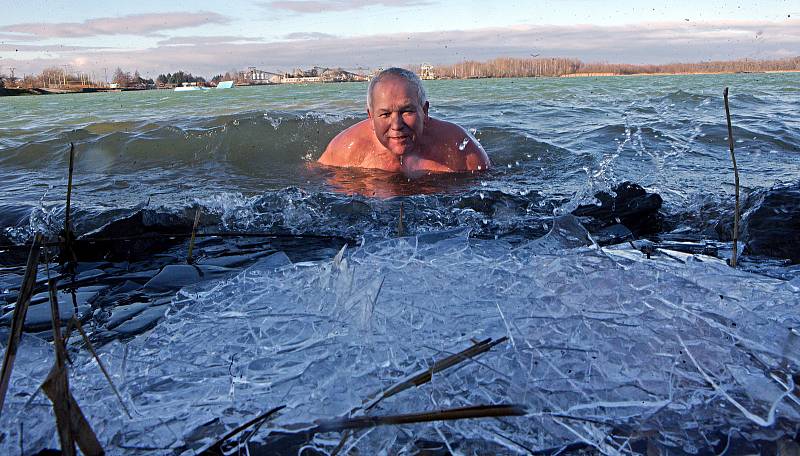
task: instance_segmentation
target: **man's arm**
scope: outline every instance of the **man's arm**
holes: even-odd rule
[[[469,141],[466,146],[464,151],[466,156],[464,162],[466,167],[465,171],[486,170],[491,167],[491,163],[486,152],[483,148],[472,135],[468,135]]]
[[[491,163],[484,149],[476,139],[459,125],[446,121],[431,119],[432,135],[435,139],[439,156],[438,160],[444,163],[453,171],[460,172],[486,170],[490,167]]]

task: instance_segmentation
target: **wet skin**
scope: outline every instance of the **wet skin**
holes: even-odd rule
[[[373,89],[371,108],[368,112],[368,118],[343,131],[332,140],[319,160],[320,164],[332,166],[369,168],[402,173],[412,176],[433,172],[467,172],[487,169],[490,165],[488,157],[480,144],[460,126],[449,122],[432,118],[428,115],[429,103],[419,103],[416,91],[407,81],[398,77],[387,77],[375,85]]]

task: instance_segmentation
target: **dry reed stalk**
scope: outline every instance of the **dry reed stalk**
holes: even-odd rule
[[[55,393],[52,398],[56,415],[56,421],[62,454],[66,456],[75,456],[75,443],[69,418],[70,414],[70,402],[68,396],[69,388],[68,377],[66,373],[66,352],[60,330],[60,314],[57,296],[56,281],[52,279],[48,281],[54,349],[55,353],[55,363],[53,368],[55,372],[53,389]]]
[[[735,203],[734,224],[732,236],[733,238],[733,250],[730,263],[732,267],[736,267],[738,250],[738,240],[740,209],[740,192],[739,177],[737,164],[734,151],[734,145],[731,118],[728,100],[728,88],[726,87],[723,92],[727,123],[728,135],[728,141],[735,179]]]
[[[11,329],[3,361],[2,370],[0,373],[0,414],[2,414],[3,405],[9,384],[14,362],[22,333],[27,310],[36,281],[42,235],[36,232],[29,254],[24,277],[20,289],[12,320]]]
[[[488,351],[495,346],[509,339],[505,336],[494,341],[490,338],[474,343],[473,345],[462,351],[444,358],[436,362],[428,369],[401,382],[397,383],[388,389],[376,394],[374,399],[366,401],[364,411],[366,412],[370,410],[383,400],[395,395],[412,387],[418,387],[425,383],[429,382],[434,374],[442,371]],[[349,429],[344,431],[339,443],[331,453],[331,456],[336,456],[341,451],[352,432]],[[359,409],[354,409],[352,413],[356,412]]]
[[[508,337],[503,337],[494,341],[490,338],[478,342],[466,349],[458,353],[449,356],[435,362],[430,368],[394,385],[381,393],[374,399],[368,402],[364,410],[368,411],[373,408],[384,399],[388,398],[408,389],[412,387],[418,387],[432,380],[432,375],[456,365],[466,360],[488,351],[495,346],[508,340]]]
[[[200,215],[200,207],[196,211],[188,249],[187,262],[188,264],[192,264],[193,260],[192,256],[195,239],[196,231]]]
[[[64,423],[68,423],[78,447],[85,456],[99,456],[105,454],[95,434],[69,390],[62,390],[59,376],[66,376],[66,369],[59,371],[55,365],[42,385],[42,389],[51,401],[59,427]]]
[[[211,445],[202,450],[199,451],[198,454],[205,455],[220,455],[224,454],[222,448],[225,442],[240,433],[255,425],[259,425],[263,423],[276,413],[286,407],[285,404],[277,407],[273,408],[262,414],[237,427],[226,434],[221,438]]]
[[[522,405],[514,404],[500,404],[498,405],[483,405],[417,413],[381,416],[366,416],[351,418],[318,421],[315,428],[311,429],[310,433],[336,432],[351,429],[361,429],[386,425],[395,425],[412,424],[436,421],[513,416],[523,416],[528,414]]]
[[[84,330],[79,320],[74,316],[73,316],[70,323],[74,324],[81,335],[90,352],[98,364],[100,369],[110,386],[117,398],[119,402],[129,419],[133,419],[119,392],[112,380],[109,374],[101,360]]]
[[[74,166],[74,144],[70,143],[69,159],[68,170],[68,179],[66,201],[65,220],[65,224],[64,229],[65,233],[71,233],[70,220],[70,216],[71,196],[73,176]]]
[[[62,258],[69,255],[73,262],[78,262],[72,246],[72,242],[75,238],[74,233],[71,227],[71,195],[73,184],[74,158],[74,144],[70,143],[67,190],[65,210],[65,221],[63,237],[64,241]]]

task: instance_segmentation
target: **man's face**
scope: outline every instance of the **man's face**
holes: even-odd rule
[[[428,114],[428,103],[420,104],[417,92],[413,86],[404,79],[397,77],[387,77],[376,84],[373,88],[371,104],[371,109],[368,113],[372,127],[378,140],[383,146],[394,154],[400,156],[415,150],[422,135],[425,121]]]

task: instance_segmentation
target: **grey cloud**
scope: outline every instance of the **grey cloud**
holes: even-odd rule
[[[228,18],[217,13],[216,12],[184,12],[141,14],[113,17],[91,19],[78,23],[27,23],[10,25],[1,27],[0,31],[24,34],[29,36],[45,38],[64,37],[87,37],[105,35],[147,35],[162,31],[191,27],[208,24],[224,24],[229,22]]]
[[[406,7],[432,4],[429,1],[421,0],[401,2],[389,0],[274,0],[262,3],[265,7],[289,11],[296,13],[309,14],[336,11],[344,11],[360,9],[365,7],[378,5],[386,7]]]

